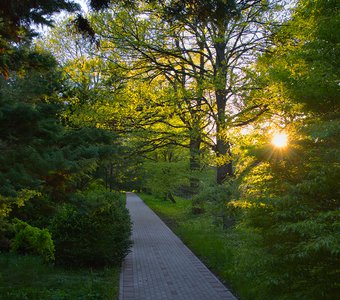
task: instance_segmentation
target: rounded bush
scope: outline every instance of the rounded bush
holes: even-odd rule
[[[131,244],[130,238],[131,230],[131,225],[129,215],[120,198],[119,194],[107,192],[94,197],[93,193],[86,198],[86,194],[76,199],[75,203],[64,205],[54,219],[52,223],[52,229],[56,250],[56,262],[65,265],[76,266],[101,267],[107,265],[118,265],[126,255]]]
[[[50,232],[46,229],[41,229],[32,226],[20,220],[16,219],[15,222],[15,229],[16,233],[14,237],[11,241],[10,248],[11,246],[11,251],[19,253],[28,254],[33,254],[41,256],[45,261],[50,261],[54,260],[54,245],[51,236]]]

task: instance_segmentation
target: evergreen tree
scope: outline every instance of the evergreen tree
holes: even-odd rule
[[[281,115],[280,121],[289,135],[289,143],[286,148],[276,149],[271,146],[267,146],[271,151],[258,151],[252,164],[252,169],[243,180],[241,199],[248,201],[248,208],[243,220],[244,224],[262,236],[260,246],[268,253],[266,269],[260,284],[265,287],[267,298],[286,299],[334,299],[339,291],[339,282],[337,276],[339,261],[339,245],[340,241],[338,217],[339,197],[338,180],[340,171],[338,162],[339,136],[340,125],[338,117],[339,109],[338,93],[339,63],[337,56],[339,52],[339,35],[331,29],[339,25],[338,5],[336,1],[310,0],[301,0],[292,17],[276,35],[275,45],[258,63],[265,85],[262,95],[272,99],[274,109]],[[293,119],[288,118],[295,115]]]

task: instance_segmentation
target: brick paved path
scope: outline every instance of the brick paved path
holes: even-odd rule
[[[133,233],[132,238],[134,243],[131,251],[124,261],[120,281],[120,300],[220,300],[227,300],[236,299],[226,288],[181,241],[139,197],[132,193],[127,193],[127,207],[130,213],[133,224]]]

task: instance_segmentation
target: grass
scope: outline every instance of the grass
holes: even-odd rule
[[[265,299],[258,294],[261,289],[259,281],[260,275],[258,269],[263,253],[258,253],[252,245],[257,235],[232,228],[230,229],[223,229],[221,223],[216,216],[212,213],[213,209],[207,204],[207,212],[200,215],[193,215],[191,212],[191,201],[185,199],[177,198],[175,204],[147,194],[140,194],[140,196],[150,208],[154,210],[184,242],[233,292],[239,299]]]
[[[160,214],[165,221],[175,224],[185,219],[191,215],[190,211],[191,209],[191,202],[181,198],[176,197],[176,204],[168,200],[162,200],[152,195],[146,194],[138,194],[148,206],[153,209],[156,213]]]
[[[23,300],[27,299],[32,300],[71,300],[75,299],[84,300],[92,300],[118,299],[119,283],[119,268],[109,268],[102,270],[91,270],[85,269],[73,270],[69,270],[44,264],[39,257],[29,256],[21,256],[13,254],[0,253],[0,300]]]

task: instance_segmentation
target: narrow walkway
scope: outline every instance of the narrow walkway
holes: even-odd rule
[[[120,300],[232,300],[236,299],[226,288],[204,265],[182,242],[138,196],[132,193],[127,193],[127,207],[130,213],[133,224],[133,245],[132,250],[124,260],[120,281]]]

